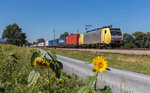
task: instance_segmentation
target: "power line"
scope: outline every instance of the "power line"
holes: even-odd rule
[[[91,25],[93,25],[99,22],[99,21],[104,21],[105,19],[105,21],[109,19],[113,19],[112,18],[120,16],[125,14],[129,14],[131,12],[135,11],[139,9],[150,5],[150,3],[146,3],[144,4],[143,4],[134,8],[128,10],[115,15],[114,15],[104,18],[103,19],[98,21],[98,22],[95,22]],[[130,20],[130,19],[126,20],[123,22]],[[82,26],[81,28],[83,28]],[[132,20],[132,19],[131,18],[131,20]],[[121,20],[121,22],[122,22],[122,21]]]
[[[134,20],[140,18],[150,15],[150,13],[146,13],[148,14],[141,15],[137,17],[131,18],[126,19],[118,22],[112,23],[115,24],[120,24],[125,22]]]

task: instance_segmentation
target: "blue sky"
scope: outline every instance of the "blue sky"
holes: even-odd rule
[[[1,36],[3,31],[7,25],[11,24],[16,23],[21,27],[23,32],[27,34],[27,38],[30,42],[37,41],[35,40],[39,38],[43,38],[46,40],[50,40],[54,38],[53,31],[53,29],[55,29],[57,39],[62,33],[66,32],[73,33],[77,33],[78,29],[80,34],[85,32],[84,27],[86,24],[91,25],[93,26],[89,29],[92,29],[108,25],[113,25],[113,27],[117,27],[122,29],[123,33],[128,33],[130,34],[136,31],[149,32],[150,32],[150,1],[148,0],[0,0],[0,38]]]

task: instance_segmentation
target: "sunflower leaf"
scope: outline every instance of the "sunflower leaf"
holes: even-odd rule
[[[89,71],[96,72],[96,69],[92,68],[94,69],[92,69]]]
[[[103,90],[102,88],[100,91],[102,93],[113,93],[112,90],[109,86],[105,86]]]
[[[85,64],[89,64],[93,62],[91,61],[87,62],[85,62]]]
[[[111,69],[107,68],[106,69],[106,70],[111,71]]]
[[[31,71],[28,77],[28,87],[34,86],[35,85],[37,81],[40,76],[40,73],[39,72],[35,72],[34,70],[32,71]]]
[[[47,53],[49,55],[53,61],[56,61],[57,59],[55,52],[54,52],[50,50],[48,50]]]
[[[84,86],[77,92],[80,93],[89,93],[89,88],[88,88],[85,86]]]
[[[96,80],[97,77],[95,76],[87,76],[85,80],[85,85],[89,88],[93,85]]]
[[[50,65],[50,68],[55,72],[56,76],[56,78],[60,78],[61,73],[63,68],[63,64],[61,62],[57,61],[52,61]]]

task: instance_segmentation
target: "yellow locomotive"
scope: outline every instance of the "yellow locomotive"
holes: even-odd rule
[[[112,28],[112,26],[106,26],[104,27],[95,29],[85,32],[87,33],[80,34],[79,41],[79,47],[83,47],[86,48],[84,47],[91,48],[103,48],[110,47],[115,48],[113,47],[118,47],[123,44],[123,37],[122,32],[120,28]]]

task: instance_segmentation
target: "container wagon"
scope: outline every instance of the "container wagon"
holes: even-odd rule
[[[47,46],[51,47],[54,47],[59,46],[58,41],[60,39],[54,39],[56,40],[51,40],[47,43],[50,45]]]
[[[46,47],[49,46],[49,41],[46,41],[45,44]]]
[[[65,47],[66,43],[66,37],[58,39],[58,43],[59,47]]]
[[[79,38],[80,34],[72,34],[74,35],[67,36],[66,39],[66,47],[78,47],[79,42]]]
[[[53,46],[53,40],[49,40],[51,41],[48,41],[48,46],[51,47]]]
[[[45,46],[45,42],[40,42],[42,43],[38,43],[38,47],[44,47]]]

